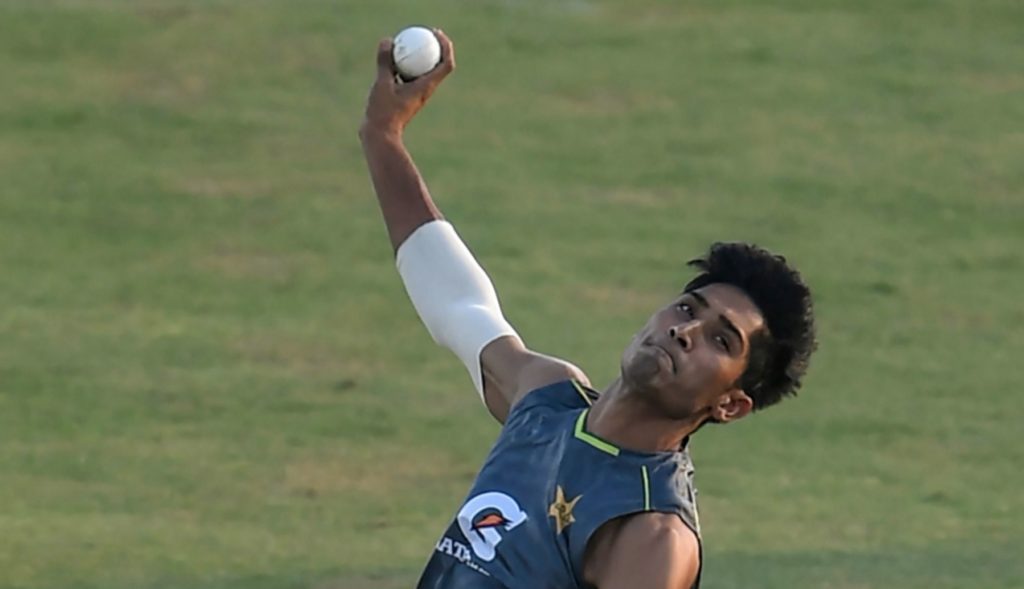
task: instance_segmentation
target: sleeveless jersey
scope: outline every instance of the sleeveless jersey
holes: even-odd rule
[[[620,448],[586,431],[586,417],[597,394],[574,381],[563,381],[535,390],[516,404],[454,521],[439,540],[419,582],[418,589],[582,589],[588,585],[583,581],[583,559],[589,538],[602,524],[621,516],[649,511],[675,513],[700,539],[692,465],[686,448],[676,452],[643,453]]]

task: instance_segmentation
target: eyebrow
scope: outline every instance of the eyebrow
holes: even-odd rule
[[[705,308],[711,307],[710,306],[706,298],[700,293],[695,291],[688,292],[699,304]]]
[[[742,333],[730,319],[723,314],[718,315],[727,330],[731,331],[739,341],[742,349],[745,344],[745,339]],[[710,304],[704,296],[698,292],[692,291],[687,294],[690,294],[703,308],[710,308]]]

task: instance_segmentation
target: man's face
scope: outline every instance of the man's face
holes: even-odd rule
[[[734,387],[747,366],[751,337],[764,327],[764,319],[754,302],[739,288],[724,283],[714,283],[682,295],[667,306],[656,312],[623,353],[621,371],[623,379],[630,388],[642,392],[672,419],[685,419],[701,413],[723,422],[736,417],[721,413],[723,404],[738,396],[746,397]],[[748,406],[738,417],[750,410]]]

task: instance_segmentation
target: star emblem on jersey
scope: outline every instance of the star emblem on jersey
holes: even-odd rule
[[[575,521],[572,511],[577,502],[581,499],[582,494],[570,500],[566,500],[563,488],[560,485],[556,487],[556,494],[555,499],[549,508],[548,515],[555,518],[555,523],[558,534]]]

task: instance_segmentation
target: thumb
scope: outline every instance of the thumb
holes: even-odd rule
[[[393,59],[393,42],[391,38],[386,38],[379,41],[377,56],[378,79],[385,78],[393,82],[394,78],[397,73]]]

